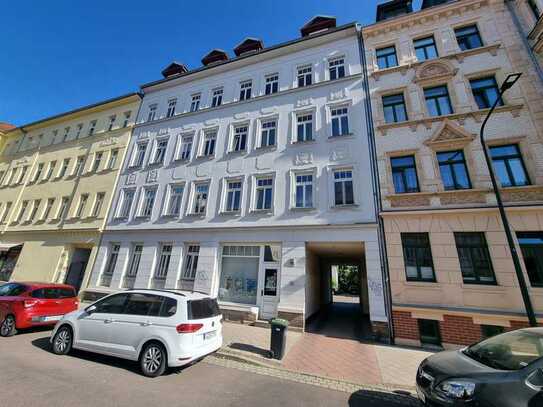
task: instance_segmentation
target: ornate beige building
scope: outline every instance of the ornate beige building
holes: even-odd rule
[[[487,127],[486,136],[507,209],[508,217],[515,234],[531,300],[539,317],[543,316],[543,166],[543,85],[507,4],[502,0],[424,1],[421,11],[411,12],[410,1],[393,1],[379,7],[377,23],[363,28],[382,202],[381,214],[385,229],[395,336],[397,342],[411,345],[436,344],[447,347],[466,344],[500,331],[527,325],[527,318],[512,260],[497,208],[488,170],[478,136],[479,129],[505,78],[510,72],[523,72],[523,77],[505,94],[502,106],[498,106]]]

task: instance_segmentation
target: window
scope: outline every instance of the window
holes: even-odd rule
[[[85,157],[83,156],[81,156],[77,158],[76,165],[74,169],[73,175],[76,176],[77,176],[81,175],[84,165],[85,161]]]
[[[143,249],[143,245],[139,244],[133,244],[132,254],[126,276],[129,277],[135,277],[137,274],[141,260]]]
[[[436,281],[434,273],[433,261],[428,233],[401,233],[401,236],[406,277],[406,281],[425,281],[434,282]]]
[[[111,169],[110,170],[115,168],[118,157],[119,150],[115,149],[110,151],[109,158],[108,162],[107,169]]]
[[[437,157],[439,165],[442,180],[445,190],[471,189],[471,185],[468,173],[464,154],[462,150],[458,150],[454,151],[442,152],[437,153]]]
[[[153,121],[155,120],[156,116],[157,109],[158,105],[156,104],[152,104],[148,106],[150,107],[149,108],[147,120],[148,122]]]
[[[299,67],[297,70],[297,81],[298,87],[303,87],[308,86],[312,84],[312,69],[311,64],[307,66]]]
[[[64,133],[62,141],[63,142],[67,141],[68,137],[69,137],[70,127],[67,127],[64,129]]]
[[[42,215],[42,220],[46,220],[48,219],[55,202],[55,198],[49,198],[44,209],[44,211]]]
[[[471,284],[496,284],[496,281],[484,233],[480,232],[455,232],[454,234],[464,283]]]
[[[242,181],[238,180],[233,181],[226,181],[226,193],[225,212],[236,212],[240,211],[241,201],[242,185]]]
[[[406,193],[419,192],[419,188],[416,169],[415,160],[415,156],[405,156],[401,157],[397,157],[391,158],[392,175],[395,191],[397,193]]]
[[[313,208],[313,174],[295,174],[295,208]]]
[[[140,210],[139,216],[144,217],[151,217],[153,208],[156,196],[156,188],[144,188],[143,193],[142,202]]]
[[[260,246],[224,246],[222,253],[222,261],[219,286],[219,292],[218,296],[220,300],[229,302],[247,304],[256,304],[257,298],[258,276],[260,257]]]
[[[194,112],[199,110],[200,102],[201,98],[201,95],[202,94],[199,93],[191,95],[191,99],[190,112]]]
[[[78,139],[80,137],[83,126],[83,124],[78,124],[76,128],[76,139]]]
[[[110,251],[104,272],[104,274],[111,276],[113,275],[116,265],[120,248],[120,244],[111,244],[110,247]]]
[[[146,154],[147,147],[147,143],[138,143],[136,147],[134,158],[132,164],[133,167],[140,167],[143,165],[145,156]]]
[[[345,77],[345,69],[344,58],[342,57],[338,57],[340,58],[336,58],[329,60],[329,76],[330,80],[333,80]]]
[[[138,294],[131,294],[124,310],[124,314],[131,315],[135,315],[153,317],[171,317],[176,313],[177,307],[177,301],[168,297],[159,296],[159,295],[142,294],[136,293]]]
[[[255,197],[256,201],[255,208],[257,210],[269,210],[272,208],[273,198],[273,177],[263,177],[261,178],[256,178],[256,192]]]
[[[116,295],[110,296],[97,303],[95,313],[107,313],[120,314],[124,313],[126,303],[130,294],[118,294]],[[110,276],[113,274],[111,272]]]
[[[169,185],[168,198],[165,210],[165,215],[170,216],[179,216],[181,212],[182,198],[184,190],[183,185]]]
[[[209,131],[204,133],[204,140],[203,145],[202,156],[209,157],[213,156],[214,154],[215,147],[217,135],[217,131]]]
[[[159,279],[166,279],[171,260],[172,250],[172,244],[162,244],[160,248],[160,252],[157,267],[154,278]]]
[[[17,170],[16,168],[10,170],[8,178],[7,185],[11,185],[12,183]]]
[[[2,216],[0,221],[3,225],[6,222],[8,215],[12,206],[12,202],[7,202],[3,209]]]
[[[483,45],[478,29],[476,25],[472,25],[464,27],[455,29],[455,33],[457,41],[459,46],[462,51],[468,50],[480,47]]]
[[[41,206],[41,201],[40,199],[33,201],[33,205],[28,219],[29,222],[33,222],[35,219],[40,206]]]
[[[161,140],[157,140],[154,155],[152,162],[152,164],[157,165],[162,165],[164,162],[167,148],[168,144],[168,139],[159,139]]]
[[[135,192],[133,189],[122,190],[119,211],[117,215],[120,218],[128,218],[130,214],[131,209],[134,198]]]
[[[94,161],[92,167],[92,171],[95,172],[96,172],[100,169],[100,165],[103,157],[103,152],[97,152],[96,154],[95,152]]]
[[[195,190],[193,204],[193,213],[198,215],[202,215],[206,213],[207,202],[208,198],[209,184],[195,184]]]
[[[83,216],[84,212],[88,199],[89,195],[87,194],[82,194],[80,198],[78,206],[76,212],[75,216],[79,218]]]
[[[475,79],[470,81],[472,92],[479,109],[484,109],[492,107],[494,103],[498,100],[497,106],[503,106],[503,100],[499,96],[499,89],[496,81],[494,77],[487,77],[485,78]]]
[[[397,94],[393,95],[382,96],[383,107],[385,120],[386,123],[392,123],[406,121],[407,119],[407,113],[406,106],[403,94]]]
[[[42,175],[44,167],[44,163],[39,163],[37,167],[36,171],[33,178],[33,182],[38,182],[40,179]]]
[[[97,122],[98,121],[94,120],[90,122],[89,126],[88,135],[91,136],[94,134]]]
[[[438,53],[435,41],[434,36],[430,36],[424,38],[418,39],[414,41],[414,45],[415,51],[418,61],[424,61],[430,59],[436,58],[438,55]]]
[[[240,83],[240,95],[239,99],[240,101],[247,100],[251,98],[252,82],[250,79],[249,81],[245,81]]]
[[[336,170],[333,172],[334,180],[334,204],[337,206],[346,205],[350,205],[354,204],[353,181],[353,172],[349,168],[344,170]]]
[[[100,192],[98,193],[97,193],[92,212],[91,216],[95,217],[99,217],[102,208],[105,196],[105,192]]]
[[[452,114],[453,112],[451,102],[449,96],[448,89],[446,85],[429,88],[424,89],[424,93],[426,101],[428,112],[430,116],[438,116]]]
[[[181,143],[179,153],[179,159],[182,160],[190,160],[193,142],[193,136],[184,136],[182,137],[181,138]]]
[[[277,120],[266,120],[262,121],[261,128],[260,147],[265,148],[263,147],[268,147],[275,146],[276,142]]]
[[[123,128],[126,128],[129,124],[129,123],[131,116],[131,111],[130,111],[123,113],[124,118],[123,123]]]
[[[248,125],[244,125],[242,126],[235,126],[234,131],[231,149],[232,152],[236,152],[245,151],[247,146]]]
[[[376,50],[377,65],[379,69],[384,69],[394,67],[398,65],[396,50],[395,46],[388,46],[390,47],[381,48]]]
[[[526,269],[531,286],[536,287],[543,287],[543,232],[517,232],[517,238],[520,246]]]
[[[313,140],[313,113],[303,113],[296,116],[297,129],[296,133],[297,139],[296,137],[296,142],[305,142]]]
[[[212,91],[212,103],[211,107],[217,107],[221,105],[222,104],[223,94],[223,88],[221,87],[222,88],[217,88]]]
[[[441,338],[439,326],[439,322],[435,320],[419,319],[418,320],[419,336],[422,344],[441,346]]]
[[[346,107],[331,108],[332,137],[349,135],[348,112],[348,108]]]
[[[63,178],[66,174],[70,163],[70,159],[68,158],[69,159],[64,159],[58,175],[59,178]]]
[[[483,338],[485,339],[504,333],[504,327],[502,326],[490,325],[481,325],[481,333]]]
[[[21,203],[21,204],[18,215],[17,214],[16,222],[21,222],[21,220],[22,220],[29,203],[30,202],[26,200]]]
[[[61,219],[65,217],[67,213],[69,201],[69,198],[67,197],[63,197],[60,204],[59,209],[57,216],[58,219]]]
[[[539,20],[541,13],[537,3],[536,4],[536,0],[528,0],[528,4],[536,20]]]
[[[200,246],[196,245],[189,245],[188,248],[187,253],[185,257],[185,266],[183,272],[182,278],[184,279],[193,280],[195,277],[197,269],[198,261]]]
[[[513,145],[495,146],[490,148],[490,156],[491,154],[494,169],[502,187],[518,186],[529,185],[530,183],[520,152],[518,145],[512,144]]]
[[[21,169],[17,182],[17,184],[21,184],[24,182],[25,176],[28,170],[28,166],[23,166]]]
[[[278,90],[279,83],[278,85],[279,76],[276,72],[275,74],[267,75],[265,78],[265,94],[268,95],[272,94],[277,93],[279,89]]]
[[[176,106],[177,102],[177,98],[173,98],[168,100],[168,105],[166,117],[173,117],[175,114]]]
[[[116,115],[111,115],[109,118],[109,122],[107,130],[110,131],[112,130],[116,120]]]
[[[46,175],[45,180],[47,180],[51,179],[52,176],[56,166],[56,161],[51,161],[49,165],[47,174]]]

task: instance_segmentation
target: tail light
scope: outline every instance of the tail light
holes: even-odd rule
[[[23,303],[24,307],[27,308],[33,307],[37,302],[38,301],[32,300],[24,300]]]
[[[192,333],[196,332],[202,328],[204,324],[198,323],[184,323],[186,324],[181,324],[176,327],[177,332],[181,334],[182,333]]]

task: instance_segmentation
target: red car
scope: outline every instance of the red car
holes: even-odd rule
[[[11,282],[0,286],[0,336],[5,337],[14,335],[18,329],[28,328],[37,326],[54,325],[63,315],[78,309],[79,301],[75,290],[72,286],[61,284],[31,283],[32,282],[25,283]]]

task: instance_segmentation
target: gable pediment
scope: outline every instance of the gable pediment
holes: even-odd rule
[[[475,139],[475,135],[471,134],[462,127],[446,119],[434,133],[431,138],[425,141],[424,144],[434,149],[439,148],[456,147],[466,145],[473,141]]]
[[[437,79],[444,79],[451,78],[455,76],[458,70],[448,61],[444,60],[430,60],[432,61],[427,61],[418,66],[415,73],[415,82],[431,81]]]

